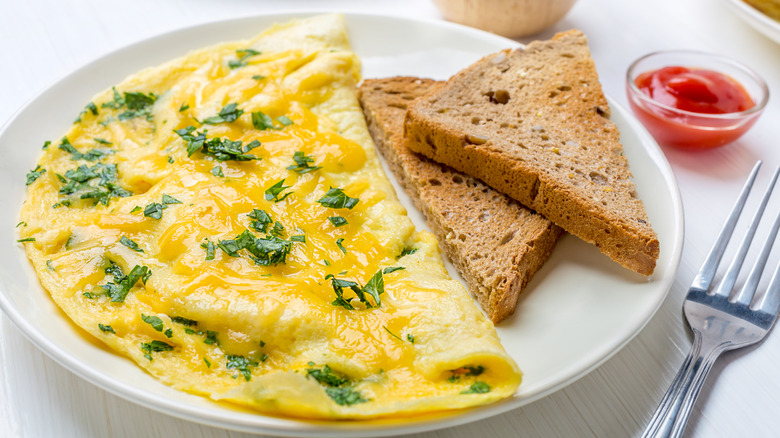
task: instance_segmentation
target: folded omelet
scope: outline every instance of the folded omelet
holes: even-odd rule
[[[512,396],[521,379],[516,365],[501,346],[492,324],[481,314],[460,283],[450,278],[444,269],[434,236],[416,231],[382,171],[354,93],[361,73],[359,59],[351,52],[342,16],[327,15],[276,25],[253,40],[215,45],[138,73],[91,99],[64,137],[47,144],[38,165],[27,175],[28,195],[21,212],[20,237],[44,287],[75,324],[174,388],[270,413],[309,418],[364,418],[463,408]]]

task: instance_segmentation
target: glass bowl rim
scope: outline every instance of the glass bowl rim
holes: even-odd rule
[[[727,120],[747,118],[755,113],[760,113],[768,103],[770,93],[767,83],[753,70],[740,62],[725,56],[702,51],[688,50],[662,50],[649,53],[633,61],[628,68],[626,74],[626,82],[632,95],[633,95],[645,104],[651,104],[661,109],[681,115],[713,120]],[[744,72],[756,82],[760,90],[760,100],[752,107],[743,111],[719,114],[701,113],[679,109],[656,101],[639,89],[632,78],[632,74],[639,63],[649,58],[671,54],[682,55],[686,54],[691,55],[709,57],[721,63],[731,65]]]

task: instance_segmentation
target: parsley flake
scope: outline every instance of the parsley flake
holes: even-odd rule
[[[156,316],[150,316],[142,314],[141,317],[143,321],[151,326],[155,331],[162,332],[164,327],[162,319]]]
[[[476,381],[466,390],[461,392],[461,394],[480,394],[487,393],[491,391],[491,387],[486,383],[482,381]]]
[[[260,160],[257,156],[246,153],[251,150],[260,146],[260,141],[254,140],[245,145],[240,140],[232,141],[228,139],[218,138],[207,139],[207,131],[197,132],[194,126],[187,127],[173,131],[185,141],[188,154],[188,156],[192,156],[199,148],[203,154],[211,156],[220,161],[229,161],[227,160],[241,161]]]
[[[219,166],[215,166],[215,167],[211,169],[211,172],[214,176],[219,177],[223,177],[225,176],[221,167]]]
[[[46,169],[41,167],[40,165],[37,165],[35,169],[31,170],[26,176],[26,185],[30,185],[46,172]]]
[[[244,112],[243,110],[237,108],[237,103],[230,103],[221,109],[217,116],[208,117],[201,122],[204,124],[209,124],[213,125],[223,123],[229,123],[234,121],[238,119]]]
[[[140,280],[145,283],[151,275],[151,271],[147,266],[135,265],[129,274],[124,275],[120,267],[111,261],[109,265],[105,270],[105,273],[114,277],[114,282],[110,282],[102,286],[110,298],[112,302],[117,302],[122,303],[125,299],[132,287]]]
[[[254,127],[259,130],[282,130],[286,126],[293,124],[292,120],[287,117],[283,115],[276,119],[283,127],[276,127],[273,122],[273,119],[268,115],[262,111],[258,111],[252,113],[251,119]]]
[[[287,170],[295,171],[297,173],[302,174],[317,170],[322,168],[319,166],[312,166],[309,164],[314,162],[313,158],[304,154],[304,153],[300,151],[296,151],[293,156],[293,160],[297,164],[288,166]]]
[[[240,49],[236,51],[236,55],[239,59],[229,61],[228,64],[229,68],[232,69],[238,68],[248,65],[248,57],[256,56],[262,53],[253,49]]]
[[[344,217],[338,216],[334,216],[328,218],[331,223],[336,227],[338,227],[349,224],[348,223],[348,222]]]
[[[330,188],[323,197],[316,201],[322,205],[329,208],[338,209],[344,208],[351,209],[359,202],[359,198],[354,198],[347,196],[341,188]]]
[[[345,240],[342,238],[340,238],[336,240],[336,244],[341,251],[345,254],[347,253],[347,249],[344,247],[342,243]]]
[[[77,160],[96,161],[106,156],[114,153],[114,151],[105,149],[96,148],[84,153],[79,152],[69,141],[67,137],[63,137],[58,148],[71,154],[71,160]]]
[[[154,219],[161,220],[164,207],[161,203],[152,203],[147,205],[144,209],[143,213],[145,217],[150,217]]]
[[[243,375],[246,381],[251,381],[251,374],[250,367],[256,367],[258,364],[258,362],[239,355],[226,355],[227,362],[226,367],[228,369],[235,369],[242,375]],[[235,378],[239,376],[234,376]]]
[[[389,274],[399,270],[403,270],[406,268],[404,267],[387,267],[383,269],[383,274]]]
[[[283,184],[285,180],[284,178],[269,188],[265,192],[265,198],[268,202],[272,200],[276,203],[280,202],[293,193],[292,191],[288,192],[280,198],[279,196],[281,192],[289,188],[291,186],[284,186]]]
[[[152,359],[151,352],[157,352],[170,351],[174,349],[173,346],[163,341],[154,340],[148,343],[141,343],[141,349],[145,352],[144,357],[151,361]]]
[[[117,334],[111,325],[104,325],[100,323],[99,322],[98,326],[100,330],[104,333],[108,333]]]
[[[129,248],[134,251],[143,253],[145,251],[137,245],[139,244],[125,236],[122,236],[119,241],[121,244]]]

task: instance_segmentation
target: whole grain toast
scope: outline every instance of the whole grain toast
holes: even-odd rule
[[[617,127],[609,120],[610,110],[601,88],[585,35],[575,30],[556,35],[552,40],[532,42],[525,49],[505,50],[486,57],[458,73],[436,90],[417,100],[408,109],[404,123],[408,148],[477,178],[548,218],[569,232],[597,246],[602,252],[629,269],[645,275],[653,273],[659,253],[659,241],[648,221],[645,209],[636,192],[628,162],[624,156]]]
[[[444,251],[452,261],[491,320],[496,324],[513,313],[520,293],[533,275],[548,258],[562,230],[551,222],[477,180],[412,152],[406,147],[403,135],[403,121],[407,105],[413,100],[441,84],[431,80],[408,77],[396,77],[384,79],[366,79],[358,90],[358,96],[374,141],[402,186],[425,216],[430,227],[441,243]]]

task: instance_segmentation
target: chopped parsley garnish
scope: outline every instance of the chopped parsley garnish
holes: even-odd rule
[[[269,233],[270,235],[274,236],[281,237],[284,232],[284,227],[280,222],[276,221],[273,227]]]
[[[262,80],[266,78],[266,76],[260,75],[253,75],[252,78],[256,80]]]
[[[40,165],[37,165],[36,168],[29,172],[26,176],[26,185],[30,185],[46,172],[46,169],[41,167]]]
[[[98,109],[96,105],[92,102],[89,102],[85,107],[79,114],[77,118],[73,123],[77,123],[81,122],[81,119],[83,115],[88,113],[89,112],[93,114],[94,115],[98,115]]]
[[[152,117],[152,107],[158,96],[153,93],[145,94],[141,92],[124,92],[122,96],[115,88],[112,88],[113,92],[113,100],[102,104],[102,108],[109,108],[118,110],[124,108],[127,110],[119,114],[118,119],[122,121],[138,117],[145,117],[147,121],[151,121]]]
[[[17,242],[21,242],[19,243],[26,242],[32,242],[37,240],[33,237],[28,237],[30,238],[25,238],[17,240]]]
[[[119,241],[121,244],[129,248],[134,251],[139,252],[144,252],[144,250],[138,246],[138,244],[134,241],[130,239],[125,236],[122,236]]]
[[[333,387],[337,387],[345,384],[349,382],[349,379],[339,373],[333,372],[327,364],[323,369],[310,368],[306,370],[307,374],[307,377],[313,377],[318,383]],[[314,362],[310,362],[309,365],[313,366]]]
[[[27,225],[28,224],[24,221],[20,221],[20,222],[16,224],[15,228],[17,228],[21,226],[26,227]]]
[[[217,338],[218,332],[214,331],[206,330],[205,333],[206,334],[206,338],[204,339],[204,343],[210,345],[218,344],[217,343]]]
[[[105,139],[98,137],[94,137],[93,140],[97,143],[105,145],[113,145],[113,143]]]
[[[487,393],[491,391],[491,387],[486,383],[482,381],[476,381],[466,390],[461,392],[461,394],[480,394]]]
[[[268,213],[263,210],[253,209],[248,215],[248,217],[255,220],[250,222],[250,226],[257,231],[265,233],[269,224],[271,224],[273,221]]]
[[[150,316],[142,314],[141,317],[143,321],[151,326],[155,331],[162,332],[164,327],[162,319],[156,316]]]
[[[131,209],[129,213],[135,213],[142,210],[142,208],[138,205]]]
[[[322,168],[319,166],[311,166],[310,164],[314,162],[313,158],[304,154],[304,153],[300,151],[296,151],[293,156],[293,160],[297,164],[288,166],[287,169],[302,174],[317,170]]]
[[[143,212],[144,216],[153,218],[158,220],[162,218],[162,215],[164,207],[161,203],[151,203],[145,207]]]
[[[276,127],[273,122],[273,119],[268,115],[261,111],[257,111],[252,113],[251,119],[254,127],[259,130],[281,130],[285,126],[293,124],[292,120],[285,116],[281,116],[275,120],[284,126],[281,127]]]
[[[154,202],[149,204],[144,208],[143,212],[144,216],[159,220],[162,218],[163,212],[169,205],[176,204],[182,204],[181,201],[167,194],[162,195],[161,203]]]
[[[48,259],[50,260],[46,260],[46,265],[48,269],[52,271],[56,271],[56,268],[53,266],[52,261],[53,260]]]
[[[284,186],[283,184],[285,180],[283,178],[265,191],[265,198],[268,202],[272,200],[276,203],[280,202],[294,192],[291,191],[286,193],[280,198],[279,196],[281,192],[289,188],[291,186]]]
[[[152,359],[151,352],[157,352],[170,351],[174,349],[174,347],[166,342],[157,340],[154,340],[148,343],[141,343],[141,349],[145,352],[144,357],[151,361]]]
[[[345,254],[347,253],[347,249],[344,247],[342,243],[345,240],[342,238],[340,238],[336,240],[336,244],[341,251]]]
[[[101,159],[107,155],[113,154],[115,151],[96,148],[84,153],[79,152],[69,141],[67,137],[63,137],[58,148],[71,154],[71,159],[74,160],[96,161]]]
[[[182,201],[179,200],[169,195],[163,193],[162,198],[162,204],[165,205],[178,204],[182,204]]]
[[[210,261],[210,260],[214,260],[216,247],[214,243],[210,241],[205,242],[207,243],[202,243],[200,246],[206,250],[206,255],[205,260]]]
[[[252,234],[249,230],[245,230],[242,234],[231,240],[220,240],[218,246],[228,255],[234,257],[239,257],[238,251],[245,250],[249,253],[250,258],[258,265],[267,266],[271,265],[274,266],[281,263],[285,263],[287,255],[291,252],[292,242],[280,238],[275,236],[270,236],[263,238],[258,238]]]
[[[98,163],[93,166],[80,165],[78,168],[68,170],[63,177],[62,175],[57,175],[60,180],[64,185],[59,191],[60,194],[70,195],[77,194],[82,199],[94,199],[96,204],[100,203],[107,206],[112,197],[127,197],[132,195],[132,193],[124,189],[118,184],[117,177],[117,169],[116,164],[108,164]],[[61,202],[65,205],[65,201]]]
[[[189,327],[193,326],[197,326],[198,322],[194,320],[178,316],[174,316],[170,318],[172,322],[184,325]]]
[[[344,217],[338,216],[328,217],[329,220],[335,227],[339,227],[348,224],[348,222]]]
[[[359,198],[354,198],[347,196],[341,188],[330,188],[323,197],[316,201],[322,205],[329,208],[338,209],[344,208],[351,209],[359,202]]]
[[[171,155],[167,156],[167,162],[171,164],[174,163],[174,159]]]
[[[100,330],[104,333],[108,333],[117,334],[111,325],[104,325],[100,323],[99,322],[98,326]]]
[[[151,275],[151,271],[147,266],[135,265],[129,274],[123,275],[121,268],[112,262],[105,270],[106,274],[114,276],[114,282],[110,282],[102,286],[110,298],[112,302],[123,302],[131,289],[140,279],[145,284],[148,279]]]
[[[256,367],[258,364],[258,362],[244,357],[240,355],[226,355],[227,362],[226,367],[228,369],[236,369],[242,375],[243,375],[246,381],[251,381],[251,373],[249,369],[251,367]],[[237,375],[233,377],[237,379]]]
[[[399,258],[404,256],[413,254],[419,249],[415,248],[404,248],[399,257]]]
[[[334,372],[327,365],[321,369],[307,368],[307,377],[312,377],[320,384],[326,386],[325,391],[328,396],[335,402],[340,405],[351,405],[370,401],[366,399],[350,385],[348,385],[349,381],[346,377]],[[310,361],[309,366],[315,365]]]
[[[224,174],[222,168],[219,166],[215,166],[215,167],[211,169],[211,172],[214,176],[219,177],[224,177]]]
[[[183,102],[178,111],[181,112],[188,110],[190,108],[188,104],[184,103]]]
[[[404,267],[387,267],[382,270],[383,274],[389,274],[399,270],[403,270],[406,268]]]
[[[306,243],[306,239],[305,235],[292,235],[289,240],[292,242]]]
[[[204,357],[203,359],[207,367],[209,368],[211,367],[211,363],[208,359]]]
[[[329,387],[325,389],[326,394],[335,402],[340,405],[344,405],[349,406],[354,404],[368,402],[369,400],[364,398],[359,392],[350,387]]]
[[[221,109],[217,116],[208,117],[201,122],[204,124],[212,124],[229,123],[234,121],[238,119],[244,112],[243,110],[237,108],[237,103],[230,103]]]
[[[393,337],[399,340],[399,341],[403,341],[403,339],[399,336],[397,335],[387,328],[387,326],[383,326],[383,327],[387,333],[388,333]]]
[[[331,284],[337,297],[331,304],[335,306],[339,306],[349,310],[355,309],[351,302],[355,297],[347,298],[344,297],[344,289],[350,289],[355,295],[358,300],[368,308],[377,307],[381,305],[380,295],[384,292],[384,282],[381,270],[376,272],[372,278],[361,288],[357,283],[347,280],[337,279],[331,273],[324,278],[331,280]],[[368,299],[367,295],[372,297],[374,301],[373,306]]]
[[[414,344],[415,342],[415,337],[411,334],[407,334],[407,339],[410,343]]]
[[[42,147],[43,150],[47,150],[51,143],[51,141],[47,141],[49,140],[45,141]]]
[[[262,53],[253,49],[240,49],[236,51],[236,55],[239,59],[229,61],[228,64],[229,68],[232,69],[239,68],[245,66],[248,62],[247,58],[258,55]]]
[[[235,161],[241,161],[260,160],[254,155],[246,153],[260,146],[260,141],[254,140],[244,146],[241,140],[234,141],[224,138],[214,138],[208,139],[206,135],[208,131],[196,132],[194,125],[173,131],[177,134],[185,141],[189,157],[199,149],[201,149],[202,154],[211,156],[220,161],[234,160]]]

